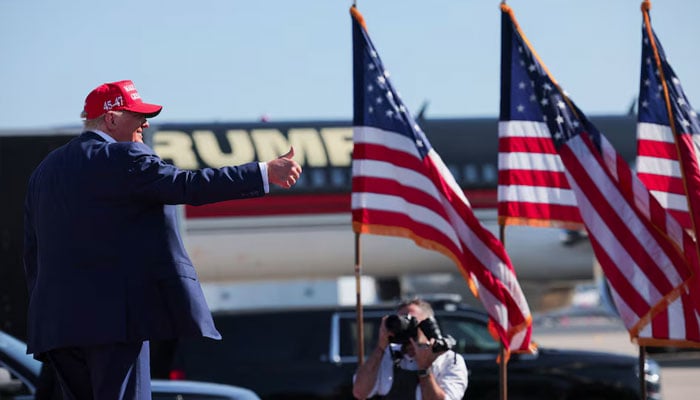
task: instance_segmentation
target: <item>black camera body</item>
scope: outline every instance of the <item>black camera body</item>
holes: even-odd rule
[[[389,338],[391,343],[404,344],[409,343],[411,338],[416,339],[419,328],[428,339],[435,339],[432,349],[433,353],[440,353],[451,349],[456,342],[450,335],[442,335],[441,331],[434,317],[430,317],[418,323],[417,319],[410,315],[398,315],[394,314],[388,316],[385,321],[386,329],[393,335]]]

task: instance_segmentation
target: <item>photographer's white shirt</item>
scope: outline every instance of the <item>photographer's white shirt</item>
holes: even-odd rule
[[[453,400],[462,400],[468,384],[468,373],[465,361],[461,355],[449,350],[438,357],[433,363],[430,369],[437,383],[446,394],[446,399]],[[392,343],[386,348],[380,364],[375,384],[368,398],[377,395],[386,395],[391,389],[393,381],[393,369],[392,350],[396,352],[401,350],[401,345]],[[404,355],[399,361],[399,367],[406,370],[416,370],[418,369],[413,358],[407,355]],[[420,385],[418,384],[416,390],[416,400],[422,400]]]

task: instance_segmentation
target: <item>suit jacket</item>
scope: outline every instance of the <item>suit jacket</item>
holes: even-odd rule
[[[219,339],[195,271],[180,238],[175,204],[198,205],[232,199],[264,196],[262,176],[258,163],[215,169],[210,168],[194,171],[182,170],[164,162],[146,145],[132,142],[109,143],[93,132],[84,133],[48,155],[31,175],[25,205],[25,270],[29,289],[28,352],[38,354],[55,348],[160,339],[197,335]]]

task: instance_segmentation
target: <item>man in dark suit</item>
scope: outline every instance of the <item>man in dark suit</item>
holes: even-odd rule
[[[162,106],[144,103],[131,80],[102,84],[87,96],[83,112],[85,131],[72,141],[48,155],[31,176],[25,203],[25,270],[29,289],[28,352],[53,365],[66,399],[150,399],[149,340],[170,339],[185,336],[221,337],[214,325],[194,268],[179,236],[175,204],[201,205],[220,201],[264,196],[271,183],[289,189],[302,173],[299,164],[292,159],[293,151],[273,161],[194,171],[181,170],[164,162],[147,146],[139,142],[143,130],[149,126],[147,119],[159,115]]]

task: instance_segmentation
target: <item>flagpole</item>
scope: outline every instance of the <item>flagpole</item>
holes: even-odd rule
[[[499,400],[507,400],[508,395],[507,390],[507,354],[506,349],[502,340],[501,339],[499,348],[500,352],[499,359],[500,359],[499,366]],[[505,250],[506,247],[505,242],[505,224],[499,222],[499,238]],[[504,7],[508,7],[506,3],[506,0],[502,0],[500,8],[503,12]]]
[[[362,273],[361,260],[361,250],[360,233],[355,231],[355,243],[354,247],[355,255],[355,264],[354,268],[355,272],[356,294],[356,315],[357,337],[358,368],[364,363],[364,322],[361,292],[361,277]],[[351,15],[354,8],[356,10],[357,1],[353,0],[353,4],[351,10]]]
[[[650,0],[644,0],[641,6],[647,32],[660,76],[663,87],[665,100],[669,114],[669,123],[674,137],[674,141],[678,155],[678,142],[675,133],[675,129],[672,112],[668,107],[669,103],[668,93],[665,80],[663,74],[663,69],[658,54],[653,33],[651,30],[648,12],[651,6]],[[646,351],[645,346],[639,344],[639,359],[638,363],[640,390],[641,399],[647,399],[647,392],[645,376],[645,361]],[[683,168],[680,168],[683,178],[683,184],[686,184]],[[689,198],[686,196],[688,203],[689,210],[693,211],[690,205]],[[691,223],[693,223],[693,219],[691,217]]]
[[[507,400],[508,395],[507,392],[507,354],[506,349],[502,340],[500,342],[500,353],[499,360],[500,358],[499,369],[499,392],[500,400]],[[505,249],[505,225],[499,223],[499,238]],[[505,0],[502,2],[505,3]]]
[[[362,365],[364,361],[364,337],[363,316],[363,312],[361,294],[361,256],[360,233],[356,232],[355,235],[355,270],[356,292],[356,314],[357,336],[358,367]]]
[[[647,399],[647,395],[645,375],[645,346],[641,345],[639,347],[639,375],[640,387],[641,399]]]
[[[507,392],[507,368],[506,353],[506,349],[502,341],[500,343],[500,352],[499,359],[500,357],[499,368],[499,383],[500,381],[499,396],[500,400],[507,400],[508,395]]]

